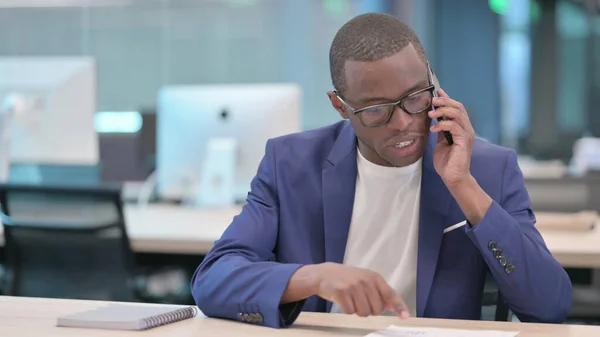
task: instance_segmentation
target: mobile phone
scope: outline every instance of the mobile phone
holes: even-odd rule
[[[430,77],[433,83],[435,88],[433,94],[434,97],[439,97],[438,92],[438,91],[440,87],[439,81],[428,64],[428,68],[430,75]],[[453,138],[450,132],[448,131],[443,131],[443,134],[445,138],[449,145],[453,145]],[[443,120],[450,120],[446,117],[441,117],[443,118],[438,118],[438,121]],[[435,109],[432,105],[432,110],[436,110]]]

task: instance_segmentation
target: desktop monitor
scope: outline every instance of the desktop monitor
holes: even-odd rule
[[[181,86],[165,87],[159,93],[157,115],[157,193],[159,198],[179,200],[193,199],[202,176],[202,170],[207,168],[206,162],[207,158],[216,158],[208,146],[216,139],[225,139],[236,140],[233,194],[236,202],[240,202],[246,199],[253,178],[264,154],[267,139],[301,131],[301,91],[298,85],[290,84],[243,84],[235,85]],[[220,145],[228,146],[226,141]]]
[[[46,166],[54,167],[61,165],[74,167],[83,166],[97,166],[99,159],[98,139],[94,127],[94,116],[96,112],[96,84],[95,63],[93,59],[84,57],[0,57],[0,102],[5,112],[12,109],[14,113],[7,120],[4,139],[9,143],[5,152],[9,152],[8,159],[11,166]]]

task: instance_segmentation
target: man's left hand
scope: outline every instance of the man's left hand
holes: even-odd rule
[[[467,111],[461,103],[452,99],[440,88],[438,91],[440,97],[434,97],[432,104],[435,109],[429,112],[429,116],[434,119],[445,117],[449,120],[441,120],[431,127],[431,132],[438,132],[438,143],[433,153],[434,166],[437,172],[441,177],[448,188],[452,188],[456,187],[470,178],[470,164],[473,146],[475,138],[475,132],[469,119]],[[443,131],[447,131],[451,133],[454,143],[453,145],[449,145],[443,136]]]

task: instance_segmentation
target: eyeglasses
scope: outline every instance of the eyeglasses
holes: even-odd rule
[[[381,126],[388,123],[397,107],[401,109],[405,112],[411,115],[416,115],[429,110],[432,105],[433,95],[435,88],[428,70],[428,77],[429,85],[424,88],[406,95],[398,101],[393,103],[387,103],[370,106],[359,109],[355,109],[345,102],[339,94],[335,90],[334,93],[336,96],[345,107],[351,111],[348,112],[358,115],[359,119],[364,126],[369,128]]]

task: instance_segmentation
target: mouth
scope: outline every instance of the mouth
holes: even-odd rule
[[[393,144],[387,147],[392,151],[394,157],[399,158],[405,157],[409,157],[414,155],[418,152],[419,148],[418,143],[420,142],[420,138],[416,137],[414,138],[404,139]]]
[[[407,147],[411,145],[415,142],[415,139],[410,139],[412,140],[408,140],[396,143],[394,146],[396,148],[403,148]]]

